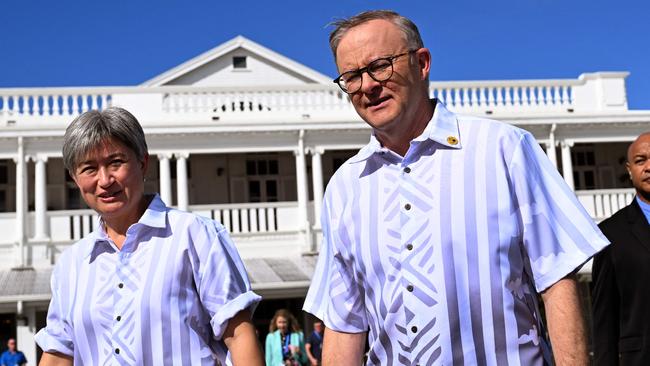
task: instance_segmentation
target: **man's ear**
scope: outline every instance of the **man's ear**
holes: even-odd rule
[[[418,64],[419,71],[421,80],[427,80],[430,71],[431,65],[431,55],[430,51],[426,48],[420,48],[415,53]]]
[[[630,163],[628,162],[627,161],[625,165],[630,179],[632,179],[632,175],[630,167]]]

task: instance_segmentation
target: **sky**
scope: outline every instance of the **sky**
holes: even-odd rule
[[[0,88],[62,86],[126,86],[139,84],[238,35],[242,35],[290,58],[333,78],[337,73],[328,45],[329,21],[370,9],[392,9],[412,19],[418,26],[425,44],[433,53],[431,80],[575,79],[583,72],[610,71],[628,71],[627,85],[629,109],[650,109],[650,1],[644,0],[446,0],[404,0],[396,1],[374,0],[273,1],[251,0],[113,0],[109,1],[51,0],[11,0],[0,5]]]

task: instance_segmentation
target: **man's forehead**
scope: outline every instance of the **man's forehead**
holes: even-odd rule
[[[628,159],[629,159],[636,155],[641,154],[647,154],[650,147],[650,131],[649,133],[645,133],[641,135],[629,146],[628,151]]]
[[[356,63],[363,61],[370,61],[374,58],[389,55],[400,50],[404,49],[407,43],[402,30],[390,21],[380,19],[366,22],[349,29],[342,37],[337,48],[337,59],[339,66],[351,66]]]

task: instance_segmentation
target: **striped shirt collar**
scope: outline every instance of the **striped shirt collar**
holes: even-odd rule
[[[445,146],[452,148],[459,149],[462,147],[457,119],[456,115],[449,111],[442,102],[436,99],[430,100],[435,106],[433,115],[422,134],[411,141],[414,142],[421,142],[427,140],[432,140]],[[364,161],[371,157],[373,154],[388,151],[388,149],[382,146],[377,138],[373,129],[370,139],[370,142],[366,145],[354,156],[350,159],[350,163],[355,163]]]
[[[167,224],[167,208],[161,199],[158,194],[154,194],[149,205],[141,217],[135,225],[139,224],[154,228],[165,228]],[[110,241],[104,228],[103,219],[100,217],[97,222],[97,227],[93,232],[89,234],[89,240],[85,249],[85,257],[90,256],[98,245],[103,242],[106,243]]]

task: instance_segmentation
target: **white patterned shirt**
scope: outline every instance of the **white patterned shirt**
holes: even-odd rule
[[[47,326],[36,335],[36,341],[45,352],[57,352],[74,357],[74,363],[81,365],[157,365],[170,364],[187,365],[214,364],[216,360],[227,362],[227,349],[221,340],[229,319],[245,308],[253,310],[261,298],[252,291],[242,262],[225,228],[217,222],[188,213],[169,208],[156,195],[139,221],[129,228],[121,251],[109,239],[101,225],[93,232],[63,252],[52,274],[52,296],[47,318]]]
[[[332,330],[350,333],[369,332],[368,365],[541,365],[551,357],[544,337],[536,295],[573,271],[608,243],[530,134],[511,125],[474,117],[457,116],[438,103],[432,118],[422,135],[414,139],[404,157],[382,147],[375,137],[335,173],[326,190],[322,217],[323,237],[319,260],[303,309],[322,319]]]

